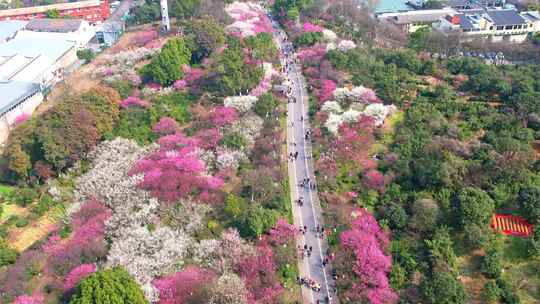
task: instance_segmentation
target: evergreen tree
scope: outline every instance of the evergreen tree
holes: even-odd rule
[[[120,267],[116,267],[111,269],[99,271],[85,278],[77,285],[76,290],[69,303],[72,304],[144,304],[148,303],[140,287],[126,271]]]

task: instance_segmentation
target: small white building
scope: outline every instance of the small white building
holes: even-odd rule
[[[412,11],[389,13],[385,13],[377,15],[378,20],[385,20],[396,25],[403,31],[408,33],[412,33],[423,27],[431,27],[433,23],[438,22],[440,18],[444,17],[444,16],[457,14],[457,11],[451,8],[445,8],[441,9],[417,10]]]

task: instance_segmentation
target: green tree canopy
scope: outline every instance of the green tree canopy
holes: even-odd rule
[[[228,96],[238,95],[242,93],[246,94],[251,89],[255,87],[259,82],[263,75],[263,71],[261,67],[257,67],[244,62],[245,55],[243,53],[239,43],[232,40],[233,45],[229,44],[229,48],[225,49],[222,53],[216,56],[213,70],[217,77],[214,83],[211,85],[213,90],[221,92],[223,95]]]
[[[148,303],[144,296],[143,292],[140,287],[128,273],[122,267],[116,267],[111,269],[99,271],[91,275],[84,279],[77,285],[76,290],[69,303],[72,304],[144,304]]]
[[[425,278],[421,286],[422,291],[427,303],[434,304],[463,304],[467,303],[467,295],[463,285],[452,272],[434,272],[431,278]]]
[[[458,193],[457,200],[457,208],[460,225],[464,226],[469,224],[488,225],[494,210],[495,205],[494,202],[488,194],[479,188],[468,187],[463,189]]]
[[[169,85],[183,76],[182,66],[189,63],[191,59],[191,52],[182,38],[175,38],[168,41],[163,47],[160,53],[152,58],[151,62],[140,70],[140,74],[146,78],[162,85]]]
[[[205,16],[202,18],[191,22],[187,22],[188,32],[190,33],[192,56],[193,62],[199,62],[204,58],[209,56],[211,52],[223,45],[225,42],[225,36],[224,27],[220,24],[211,16]]]
[[[540,224],[540,187],[534,186],[526,187],[522,188],[519,192],[518,201],[521,214],[528,220],[533,224]]]

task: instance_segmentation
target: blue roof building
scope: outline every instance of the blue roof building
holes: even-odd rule
[[[21,103],[26,99],[32,96],[41,91],[40,85],[36,83],[15,81],[0,81],[0,117],[1,117],[8,112]]]

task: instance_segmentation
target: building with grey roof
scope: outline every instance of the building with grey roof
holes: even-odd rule
[[[74,32],[78,30],[82,26],[83,20],[81,19],[34,19],[29,21],[26,27],[27,30],[41,32],[58,32],[65,33]]]
[[[17,117],[23,114],[31,114],[43,100],[42,90],[51,86],[62,79],[65,69],[75,63],[78,59],[76,55],[77,43],[71,40],[63,39],[59,36],[49,36],[53,35],[66,35],[70,33],[56,32],[37,32],[24,30],[17,33],[14,38],[0,44],[0,143],[4,142],[8,135],[11,126],[17,121]]]
[[[525,41],[529,33],[534,33],[540,31],[540,15],[536,12],[523,12],[521,13],[514,9],[478,9],[476,10],[464,10],[454,15],[448,15],[441,18],[438,22],[432,23],[434,28],[444,33],[457,32],[461,34],[462,40],[480,39],[488,39],[494,42],[507,41],[505,42],[519,43]]]

